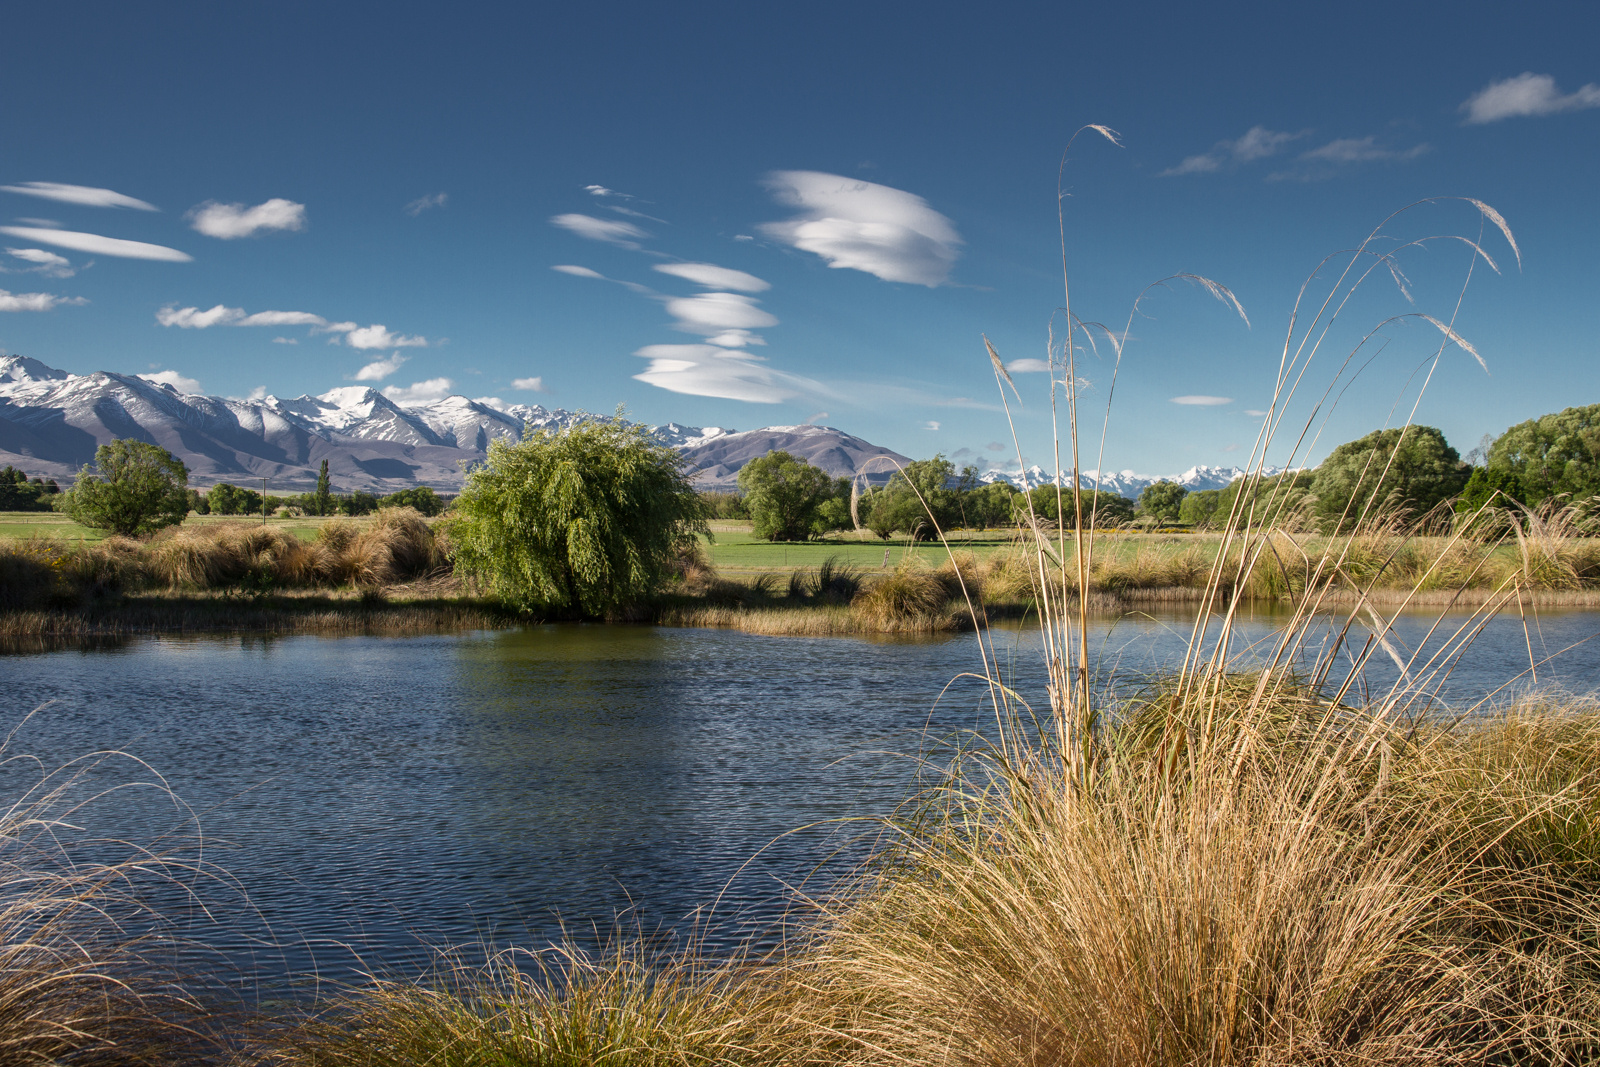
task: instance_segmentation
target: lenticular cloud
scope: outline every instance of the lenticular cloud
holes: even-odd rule
[[[826,173],[806,171],[776,171],[765,181],[779,202],[801,209],[801,214],[787,221],[764,224],[760,229],[770,237],[819,256],[835,268],[861,270],[887,281],[937,286],[947,281],[962,242],[952,222],[914,194],[878,184]]]

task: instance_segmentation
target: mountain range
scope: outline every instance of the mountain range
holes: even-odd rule
[[[492,439],[519,440],[525,428],[560,429],[589,416],[582,413],[536,405],[505,405],[454,395],[419,405],[401,406],[368,386],[339,387],[317,396],[238,399],[181,393],[171,385],[138,376],[106,372],[75,376],[24,356],[0,354],[0,462],[66,483],[93,457],[97,446],[116,438],[135,438],[164,446],[189,467],[193,486],[266,479],[271,489],[304,490],[314,486],[321,461],[326,458],[335,489],[390,492],[420,484],[448,491],[460,487],[465,469],[482,460]],[[869,465],[871,480],[882,483],[906,457],[831,427],[783,426],[746,431],[668,423],[647,428],[657,439],[683,453],[696,484],[708,489],[731,489],[744,462],[777,448],[787,450],[838,476],[852,476]]]
[[[483,460],[492,439],[519,440],[526,428],[561,429],[589,416],[584,413],[454,395],[421,404],[402,406],[371,387],[346,385],[315,396],[238,399],[182,393],[172,386],[139,376],[108,372],[74,375],[22,355],[0,355],[0,462],[67,483],[110,439],[131,437],[161,445],[186,463],[195,486],[266,479],[272,489],[295,491],[312,488],[324,458],[335,489],[390,492],[420,484],[451,492],[461,485],[465,470]],[[746,431],[669,423],[647,427],[656,439],[682,452],[695,483],[705,489],[731,490],[744,463],[776,449],[787,451],[837,476],[862,476],[881,485],[907,457],[832,427],[809,425],[768,427]],[[1133,498],[1158,478],[1129,471],[1083,473],[1081,483]],[[1241,468],[1199,466],[1169,478],[1191,489],[1221,488],[1244,473]],[[1035,465],[1022,472],[988,471],[980,479],[1030,488],[1054,482],[1054,477]]]

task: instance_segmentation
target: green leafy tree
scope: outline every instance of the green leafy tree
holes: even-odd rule
[[[24,472],[8,464],[0,472],[0,511],[32,511],[49,510],[50,506],[44,499],[50,492],[42,479],[29,480]]]
[[[852,492],[852,479],[841,477],[834,479],[830,494],[818,508],[816,528],[822,533],[854,529],[854,521],[850,512],[850,499]]]
[[[1118,494],[1105,490],[1084,489],[1080,493],[1087,520],[1091,515],[1096,528],[1111,528],[1124,525],[1132,521],[1135,514],[1134,502]],[[1074,527],[1073,496],[1070,488],[1063,486],[1059,492],[1059,512],[1057,486],[1044,484],[1028,492],[1036,516],[1043,521],[1057,522],[1062,511],[1066,513],[1066,525]],[[1017,506],[1025,513],[1027,504],[1019,499]]]
[[[1014,521],[1014,505],[1021,492],[1009,482],[997,481],[990,484],[977,486],[965,492],[962,505],[967,524],[980,531],[1007,525]]]
[[[1318,467],[1310,490],[1316,498],[1315,513],[1324,532],[1349,532],[1364,518],[1380,512],[1393,512],[1403,520],[1416,519],[1440,503],[1461,493],[1471,472],[1437,428],[1415,425],[1375,431],[1357,440],[1340,445]]]
[[[93,468],[85,465],[72,488],[57,498],[57,507],[80,524],[127,536],[145,535],[167,526],[180,524],[188,513],[187,467],[167,450],[151,443],[128,439],[118,439],[97,448]]]
[[[1217,518],[1221,491],[1213,489],[1191,491],[1184,496],[1179,507],[1178,520],[1182,523],[1197,527],[1210,526]],[[1221,517],[1226,518],[1225,512]]]
[[[260,513],[263,505],[263,499],[260,493],[224,482],[213,486],[205,496],[211,513],[222,515],[251,515]]]
[[[644,428],[613,419],[587,419],[561,432],[531,431],[519,444],[492,441],[484,464],[470,473],[448,521],[457,567],[499,599],[518,608],[544,613],[601,616],[642,600],[667,576],[674,556],[699,533],[709,536],[704,505],[685,475],[682,455],[650,438]]]
[[[425,486],[416,486],[386,496],[377,501],[377,507],[411,507],[426,517],[434,517],[442,514],[445,508],[444,501],[439,498],[432,488]]]
[[[354,517],[369,515],[379,507],[379,500],[373,493],[357,490],[346,496],[336,498],[336,506],[339,514]]]
[[[312,503],[314,509],[312,513],[319,516],[325,516],[333,513],[333,503],[329,470],[329,463],[327,459],[322,459],[320,466],[319,474]]]
[[[1151,516],[1161,522],[1175,522],[1179,521],[1183,501],[1189,492],[1187,488],[1169,480],[1161,480],[1144,487],[1137,500],[1137,512]]]
[[[738,483],[745,496],[745,503],[751,517],[755,536],[771,541],[792,541],[807,540],[819,531],[819,508],[832,495],[833,481],[826,472],[785,451],[775,450],[746,463],[739,471]]]
[[[1514,507],[1525,502],[1526,493],[1518,475],[1510,470],[1481,467],[1475,467],[1456,502],[1455,509],[1458,515],[1471,515],[1477,513],[1486,506],[1497,508]]]
[[[929,460],[914,461],[894,475],[883,491],[875,494],[867,526],[885,540],[895,532],[902,532],[918,541],[935,540],[940,532],[955,529],[962,524],[961,491],[952,485],[955,473],[953,464],[941,454]]]
[[[1600,493],[1600,404],[1569,408],[1512,426],[1490,445],[1485,466],[1491,471],[1503,471],[1517,476],[1522,502],[1531,506],[1557,495],[1569,495],[1574,501]]]
[[[1218,492],[1215,509],[1209,521],[1216,526],[1228,521],[1241,495],[1245,498],[1240,513],[1240,523],[1262,527],[1300,527],[1309,519],[1311,490],[1315,479],[1314,471],[1299,470],[1286,472],[1254,481],[1248,476],[1237,478]]]

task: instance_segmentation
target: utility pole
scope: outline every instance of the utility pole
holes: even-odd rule
[[[263,502],[262,507],[262,512],[263,526],[267,524],[268,506],[268,500],[267,493],[268,479],[264,475],[262,479],[263,484],[262,497]]]

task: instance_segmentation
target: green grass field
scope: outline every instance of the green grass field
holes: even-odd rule
[[[78,525],[64,515],[52,512],[0,512],[0,538],[26,538],[32,536],[45,536],[92,542],[100,540],[107,536],[107,532]],[[268,518],[267,525],[290,532],[304,540],[314,539],[319,527],[335,517],[299,517],[289,518]],[[247,522],[259,524],[262,519],[240,516],[198,515],[192,514],[185,521],[185,525],[205,525],[229,522]]]

